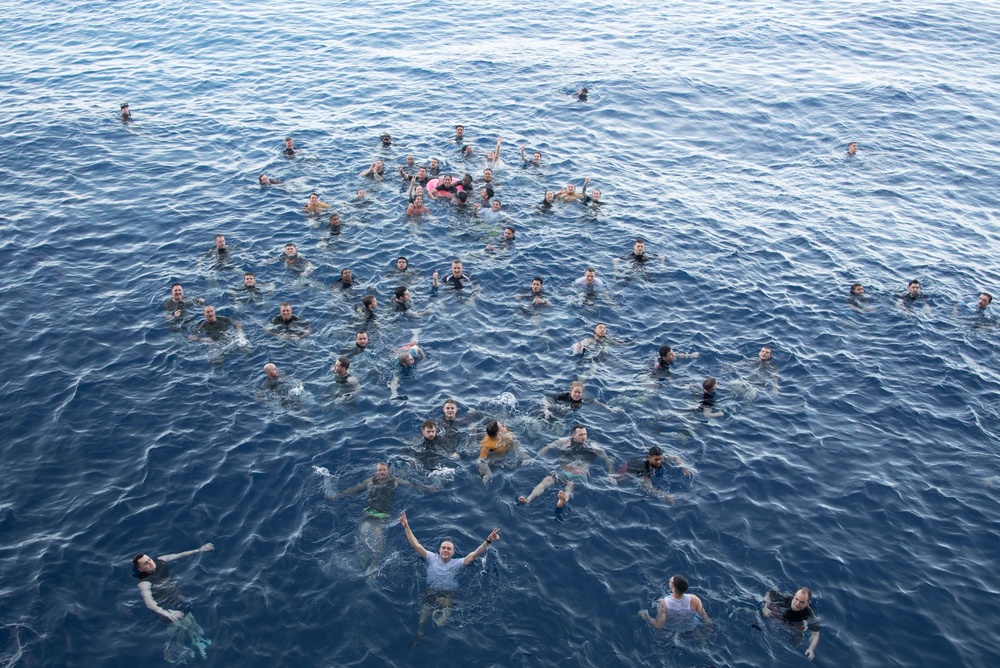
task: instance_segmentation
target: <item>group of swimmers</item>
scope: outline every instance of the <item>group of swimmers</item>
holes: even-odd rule
[[[686,476],[692,473],[682,460],[653,445],[646,454],[628,459],[616,469],[614,460],[605,449],[589,441],[586,426],[574,423],[568,436],[549,442],[530,458],[512,432],[497,419],[486,423],[475,467],[485,485],[491,480],[497,463],[512,456],[530,464],[550,452],[557,452],[561,463],[516,501],[526,506],[557,485],[556,506],[562,509],[572,498],[575,487],[587,479],[592,463],[600,459],[620,483],[633,478],[649,493],[671,503],[674,496],[656,489],[653,481],[663,474],[664,458],[669,458]],[[478,180],[466,173],[460,181],[443,172],[438,159],[418,168],[412,156],[397,170],[407,189],[407,216],[416,217],[429,212],[423,197],[466,207],[471,199],[472,216],[487,208],[496,215],[503,208],[496,195],[493,168],[499,163],[503,138],[497,137],[496,146],[486,153],[487,166]],[[365,571],[368,576],[378,571],[396,488],[401,485],[436,493],[440,488],[393,477],[388,462],[378,462],[373,475],[346,489],[334,490],[329,473],[320,467],[327,498],[333,500],[364,491],[367,496],[359,532],[370,551]],[[461,559],[455,557],[455,545],[442,540],[436,552],[428,550],[416,539],[405,512],[398,517],[411,547],[427,562],[427,585],[416,637],[421,637],[427,620],[445,624],[457,586],[456,571],[473,562],[500,538],[499,529],[492,530],[481,545]],[[183,285],[174,284],[163,309],[169,322],[185,329],[192,321],[193,305],[202,306],[203,320],[190,327],[187,334],[192,341],[222,341],[231,329],[241,329],[241,323],[215,313],[214,306],[184,297]],[[677,574],[669,579],[670,594],[659,600],[655,617],[644,610],[639,615],[657,629],[683,630],[695,615],[710,629],[712,624],[700,598],[687,592],[689,583]],[[415,456],[430,469],[461,457],[456,401],[446,401],[440,421],[426,420],[422,427],[423,441]],[[795,628],[812,632],[806,656],[813,659],[821,630],[811,605],[812,592],[804,586],[788,596],[773,590],[767,594],[760,614],[778,617]],[[141,553],[133,561],[144,603],[172,623],[185,618],[181,612],[160,606],[154,596],[156,585],[166,579],[171,560],[214,548],[210,543],[197,550],[153,558]],[[350,371],[352,357],[369,347],[369,325],[377,318],[378,300],[375,294],[366,294],[358,306],[360,324],[352,350],[337,358],[331,369],[337,383],[346,386],[341,399],[354,397],[362,386]],[[302,338],[314,333],[310,324],[293,313],[292,303],[283,302],[268,327],[270,332],[288,339]],[[544,211],[558,202],[580,202],[595,207],[602,205],[600,189],[587,193],[589,177],[578,192],[573,183],[556,191],[547,189],[539,206]],[[620,342],[609,335],[605,323],[597,323],[592,334],[573,345],[574,353],[596,359],[609,346]],[[456,258],[443,280],[436,269],[431,276],[431,288],[480,289]],[[584,384],[575,381],[568,392],[543,400],[543,413],[547,418],[560,404],[574,411],[584,403]],[[716,378],[706,378],[700,385],[702,399],[695,410],[708,419],[724,416],[715,406]],[[769,345],[763,347],[754,361],[758,373],[771,382],[776,395],[779,381]],[[312,266],[290,242],[279,259],[289,271],[299,275],[308,274]],[[392,352],[401,369],[413,365],[425,355],[415,339]],[[238,300],[262,302],[265,298],[252,272],[243,274],[244,286],[233,291]],[[697,352],[684,353],[662,345],[652,368],[665,372],[678,359],[699,357]],[[607,289],[594,268],[588,267],[574,284],[591,297]],[[548,304],[541,277],[534,277],[527,292],[515,296],[535,306]],[[266,363],[261,390],[267,393],[281,388],[285,380],[274,363]],[[393,291],[393,311],[423,316],[411,309],[409,288],[402,284]],[[643,239],[635,239],[631,253],[620,259],[641,266],[649,261]],[[311,216],[325,215],[330,207],[313,192],[302,209]],[[379,158],[358,175],[380,181],[387,178],[385,162]],[[850,306],[870,310],[860,283],[850,287]],[[900,298],[903,307],[924,299],[915,280]],[[465,141],[464,126],[455,127],[455,138],[464,157],[474,151]],[[211,252],[222,262],[230,251],[220,233]],[[343,290],[356,285],[351,269],[343,269],[336,283]],[[537,151],[529,158],[522,145],[520,153],[524,166],[540,166],[543,156]],[[395,263],[396,277],[402,279],[410,269],[407,258],[399,256]],[[300,152],[290,137],[285,140],[283,155],[292,159]],[[974,308],[984,314],[993,297],[983,292]],[[339,235],[341,223],[339,213],[330,213],[329,231]],[[499,243],[512,242],[517,232],[508,224]],[[257,180],[263,188],[281,182],[261,173]],[[392,146],[393,139],[387,132],[378,139],[383,147]],[[122,106],[122,120],[131,120],[127,103]],[[395,398],[399,376],[388,383]],[[858,145],[851,143],[847,155],[856,155]],[[580,89],[579,100],[587,100],[587,89]]]

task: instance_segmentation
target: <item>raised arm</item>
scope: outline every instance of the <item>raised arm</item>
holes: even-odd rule
[[[501,136],[498,135],[497,140],[495,151],[494,165],[498,163],[500,159],[500,155],[501,145],[502,141]]]
[[[437,269],[436,268],[432,274],[432,287],[434,288],[438,288],[439,284],[438,279],[439,274]]]
[[[499,529],[495,528],[489,535],[485,541],[474,551],[465,556],[462,563],[466,566],[471,564],[480,556],[485,552],[489,544],[499,539]]]
[[[520,148],[520,155],[523,161],[527,163],[529,161],[526,156],[525,151],[525,147],[523,144]]]
[[[408,198],[411,204],[414,196],[414,190],[417,179],[415,178],[410,178],[410,184],[408,190]]]
[[[167,562],[173,561],[177,559],[193,555],[202,552],[214,550],[214,545],[211,543],[207,543],[199,548],[178,553],[163,555],[159,556],[160,559]]]
[[[418,554],[422,558],[426,558],[428,553],[426,549],[420,544],[410,529],[405,512],[401,512],[399,519],[400,523],[404,528],[408,542]]]
[[[586,197],[587,187],[589,183],[590,179],[589,177],[585,177],[581,192],[581,193],[584,198]]]

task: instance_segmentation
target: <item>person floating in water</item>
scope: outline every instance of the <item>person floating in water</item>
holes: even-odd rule
[[[358,312],[366,322],[373,322],[376,318],[376,312],[378,305],[377,297],[373,293],[363,296],[361,305],[358,308]]]
[[[386,132],[381,135],[380,140],[381,144],[383,148],[389,148],[392,144],[392,138],[390,133]]]
[[[233,327],[242,332],[242,324],[224,316],[217,316],[214,307],[210,305],[205,305],[203,312],[204,320],[192,328],[189,340],[197,342],[208,342],[219,341],[227,337],[228,330]]]
[[[994,320],[993,313],[988,310],[992,302],[992,294],[983,291],[975,302],[970,302],[964,305],[966,311],[974,314],[978,319],[991,321]],[[955,314],[957,314],[957,305],[955,308]]]
[[[120,109],[121,120],[125,123],[132,121],[132,117],[130,111],[129,105],[127,102],[121,104]]]
[[[588,355],[589,352],[592,357],[599,356],[605,349],[611,345],[631,345],[630,342],[614,338],[608,335],[607,328],[604,323],[598,323],[594,328],[593,335],[585,338],[574,344],[573,348],[573,352],[578,355]]]
[[[654,479],[662,477],[664,472],[663,463],[665,455],[659,446],[650,446],[647,455],[634,457],[622,463],[618,470],[618,483],[623,484],[629,477],[637,478],[643,490],[652,496],[656,496],[670,503],[674,503],[676,499],[673,495],[656,489],[653,483]],[[670,460],[678,466],[684,476],[691,476],[691,471],[677,455],[669,455]]]
[[[334,374],[336,384],[342,388],[342,393],[334,402],[348,401],[353,398],[361,388],[360,382],[354,376],[350,374],[349,369],[351,365],[351,360],[345,356],[341,356],[335,362],[330,371]]]
[[[384,551],[385,540],[384,533],[389,521],[396,490],[400,485],[419,489],[426,492],[436,492],[436,489],[413,483],[393,476],[387,463],[381,462],[376,465],[374,475],[365,479],[353,486],[333,493],[330,476],[325,470],[324,489],[326,499],[332,501],[364,491],[368,492],[359,529],[362,544],[367,547],[367,555],[361,555],[366,577],[375,573]]]
[[[268,187],[274,185],[282,184],[284,182],[282,180],[271,178],[264,174],[260,174],[258,179],[260,187]]]
[[[457,573],[464,567],[470,565],[486,551],[489,545],[500,539],[499,528],[494,528],[483,543],[462,559],[455,558],[455,544],[448,540],[442,541],[436,554],[428,551],[420,543],[412,532],[405,511],[399,517],[399,524],[404,528],[408,542],[417,554],[427,562],[426,586],[415,641],[419,641],[423,636],[426,622],[432,618],[436,626],[440,627],[447,623],[455,594],[458,589]]]
[[[927,306],[927,296],[922,292],[920,282],[915,279],[908,281],[906,292],[898,296],[900,306],[904,311],[909,312],[912,307],[920,303],[924,303],[925,309]]]
[[[414,340],[395,349],[390,356],[395,362],[391,378],[387,384],[390,391],[390,401],[399,398],[398,391],[399,386],[404,376],[409,377],[410,371],[415,364],[424,358],[425,354],[418,344],[417,339],[417,331],[413,331]]]
[[[454,259],[451,264],[450,273],[443,281],[445,285],[457,290],[463,289],[467,284],[471,284],[473,280],[472,276],[465,274],[463,262],[458,259]],[[432,287],[436,289],[439,285],[438,278],[439,274],[436,269],[432,275]]]
[[[464,131],[465,129],[463,125],[460,124],[455,126],[455,134],[454,138],[457,143],[461,144],[464,140]]]
[[[410,217],[427,214],[431,211],[425,206],[422,194],[416,191],[417,183],[417,179],[412,179],[410,185],[408,192],[408,203],[406,215]]]
[[[497,136],[497,141],[495,149],[487,151],[486,156],[486,163],[489,168],[495,168],[500,162],[500,152],[502,140],[501,136]]]
[[[309,195],[309,200],[303,207],[303,211],[315,217],[331,207],[329,205],[319,200],[318,194],[314,192]]]
[[[583,204],[591,205],[594,210],[605,203],[601,200],[602,192],[600,189],[594,189],[589,196],[587,193],[587,187],[590,181],[590,177],[586,177],[581,192]]]
[[[766,377],[772,381],[772,392],[776,397],[779,393],[779,383],[780,377],[777,372],[773,359],[772,349],[768,346],[763,346],[760,351],[756,360],[751,358],[749,362],[753,370],[757,380],[762,380]]]
[[[711,621],[699,597],[695,595],[686,593],[689,587],[687,579],[682,576],[676,575],[669,579],[670,595],[662,597],[658,604],[657,614],[655,618],[651,617],[646,610],[640,610],[639,617],[658,630],[662,630],[669,622],[668,630],[685,632],[693,629],[699,624],[698,617],[706,626],[707,630],[711,633]]]
[[[292,137],[286,137],[284,141],[284,149],[283,153],[286,158],[294,158],[300,151],[294,144]]]
[[[214,550],[213,543],[207,543],[197,549],[153,558],[144,553],[137,554],[133,559],[133,576],[139,580],[137,586],[143,601],[147,608],[156,613],[170,623],[164,657],[169,663],[185,663],[197,653],[206,659],[206,648],[212,642],[204,637],[204,632],[191,613],[164,606],[186,605],[180,590],[168,581],[170,574],[169,563],[178,559],[200,553]]]
[[[214,268],[219,269],[226,269],[234,267],[231,251],[227,246],[225,236],[221,234],[215,234],[212,248],[208,252],[208,257],[214,261]]]
[[[243,287],[233,291],[233,296],[239,303],[247,303],[264,301],[264,292],[257,286],[255,275],[251,272],[244,272],[244,282]]]
[[[296,245],[290,242],[285,245],[283,254],[278,256],[276,260],[284,262],[285,268],[300,276],[305,276],[311,273],[312,265],[310,261],[298,253]]]
[[[545,297],[543,285],[543,279],[540,277],[534,277],[531,282],[529,290],[525,293],[517,294],[514,298],[518,300],[523,299],[521,298],[531,299],[533,304],[537,306],[545,305],[548,303]]]
[[[557,508],[561,508],[571,500],[575,485],[584,482],[588,479],[590,466],[597,457],[605,461],[609,475],[613,469],[613,462],[603,449],[594,444],[588,443],[586,427],[580,424],[574,424],[568,437],[558,439],[545,446],[531,459],[527,463],[532,463],[550,450],[557,449],[560,454],[560,468],[545,476],[527,497],[522,496],[517,499],[519,504],[528,505],[556,482],[565,488],[557,493]]]
[[[529,160],[526,155],[525,150],[526,146],[522,145],[520,148],[520,153],[522,160],[526,166],[533,166],[537,167],[541,165],[542,159],[541,153],[537,151],[533,153],[532,158]]]
[[[378,181],[382,181],[384,177],[384,162],[380,159],[375,160],[369,167],[359,172],[358,176],[363,177],[370,177]]]
[[[701,353],[695,352],[685,353],[673,350],[669,345],[663,345],[658,350],[658,357],[653,363],[653,368],[658,371],[669,373],[671,366],[676,359],[695,359],[699,357]]]
[[[858,150],[858,142],[850,142],[847,146],[846,155],[852,157],[856,155]]]
[[[571,183],[565,186],[555,195],[555,199],[562,202],[570,202],[579,200],[583,198],[584,194],[576,190],[576,186]]]
[[[584,102],[588,100],[588,88],[582,86],[577,93],[576,96],[579,101],[584,101]]]
[[[308,322],[293,314],[292,305],[288,302],[282,302],[279,308],[279,314],[270,320],[271,326],[268,331],[269,334],[292,340],[298,340],[312,333],[312,330]]]
[[[179,283],[174,283],[171,287],[171,297],[165,301],[162,307],[167,321],[173,324],[181,325],[190,320],[188,313],[189,308],[195,304],[202,305],[205,299],[199,298],[192,300],[185,299],[182,285]]]
[[[591,293],[595,293],[599,290],[605,290],[605,282],[596,276],[596,270],[592,267],[586,267],[584,275],[574,281],[574,285],[581,288],[586,292]]]
[[[875,309],[868,305],[864,286],[860,283],[853,283],[850,288],[850,293],[848,299],[848,303],[851,308],[862,311],[873,312]]]
[[[516,437],[499,421],[493,420],[487,425],[485,434],[481,442],[479,458],[477,464],[477,469],[482,479],[484,486],[488,483],[494,473],[490,462],[505,458],[509,454],[513,454],[523,459],[527,458],[521,453]]]
[[[342,225],[340,217],[338,213],[331,213],[328,224],[329,230],[331,236],[339,236],[342,231]]]
[[[764,617],[769,618],[776,617],[792,628],[797,633],[798,643],[802,638],[802,633],[807,627],[810,633],[810,642],[804,653],[809,660],[813,660],[815,656],[815,651],[820,639],[820,625],[817,615],[811,606],[812,592],[808,587],[802,587],[792,596],[785,595],[773,589],[766,593],[761,613]]]
[[[715,402],[715,393],[717,389],[717,379],[710,377],[703,381],[702,386],[703,393],[702,398],[697,409],[707,418],[717,418],[724,417],[724,412],[714,410]]]

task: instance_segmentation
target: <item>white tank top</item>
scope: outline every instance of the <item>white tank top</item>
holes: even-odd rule
[[[663,599],[666,604],[668,614],[674,615],[681,613],[692,614],[691,605],[691,595],[686,593],[682,595],[680,600],[675,599],[671,596],[665,596]]]

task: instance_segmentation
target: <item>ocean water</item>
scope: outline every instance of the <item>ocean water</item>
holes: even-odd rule
[[[0,512],[0,662],[4,666],[162,666],[166,627],[140,601],[129,561],[138,550],[159,556],[213,542],[216,551],[178,561],[172,568],[211,644],[205,666],[425,666],[795,665],[805,647],[756,615],[764,591],[810,586],[823,626],[815,662],[843,666],[985,666],[997,663],[1000,397],[996,325],[962,309],[983,290],[1000,293],[997,214],[1000,188],[1000,18],[989,3],[637,2],[625,3],[452,3],[0,2],[0,292],[4,338]],[[464,573],[451,620],[413,646],[425,569],[393,520],[379,572],[366,579],[358,562],[362,495],[327,502],[323,482],[346,489],[387,459],[402,478],[436,482],[405,453],[448,397],[458,400],[473,451],[488,419],[502,419],[532,455],[579,420],[618,462],[657,444],[692,466],[689,478],[670,465],[664,484],[677,499],[671,505],[606,476],[600,465],[561,513],[553,489],[527,508],[515,503],[555,465],[555,459],[501,471],[484,487],[469,458],[436,495],[402,488],[395,501],[425,546],[450,538],[463,556],[497,526],[502,539]],[[499,134],[501,220],[468,220],[443,202],[411,221],[397,165],[439,158],[449,173],[479,175]],[[174,281],[244,325],[239,345],[194,344],[165,324],[161,308]],[[658,634],[639,619],[676,574],[686,575],[714,623],[711,634]],[[381,301],[370,355],[351,366],[363,389],[353,401],[337,402],[329,367],[362,326],[353,308],[370,291]],[[541,418],[541,400],[581,378],[597,402],[550,421]],[[538,211],[544,191],[587,179],[604,193],[599,211],[576,202]],[[392,314],[393,262],[402,253],[420,275],[410,285],[419,319]],[[299,342],[273,337],[265,326],[284,300],[311,323],[314,333]],[[417,335],[426,354],[390,396],[391,352]],[[257,396],[266,361],[301,383],[284,402]],[[457,256],[480,287],[473,296],[429,285]],[[595,356],[570,351],[600,321],[623,343]],[[313,190],[343,218],[339,237],[300,210]],[[720,420],[700,417],[693,385],[718,377]],[[649,365],[663,343],[701,356],[677,361],[669,377],[652,376]],[[289,241],[315,265],[311,276],[298,278],[273,261]],[[583,300],[571,283],[591,264],[608,284],[608,295]],[[248,269],[266,289],[262,303],[241,305],[231,295]],[[542,275],[551,304],[535,310],[512,297]],[[641,235],[652,258],[642,272],[616,262]],[[779,387],[749,363],[763,344],[773,347]],[[220,269],[207,256],[215,233],[225,233],[234,262]],[[871,311],[849,309],[845,295],[854,280],[866,285]],[[927,302],[904,310],[895,298],[916,277]],[[378,157],[387,163],[384,183],[356,176]],[[508,222],[518,229],[514,247],[488,251]],[[475,155],[463,161],[452,128],[462,122]],[[345,266],[362,282],[345,293],[331,285]],[[521,145],[544,154],[541,168],[521,168]],[[293,161],[280,155],[285,135],[303,149]],[[265,191],[255,183],[260,172],[285,181]],[[117,118],[121,102],[130,102],[133,123]]]

